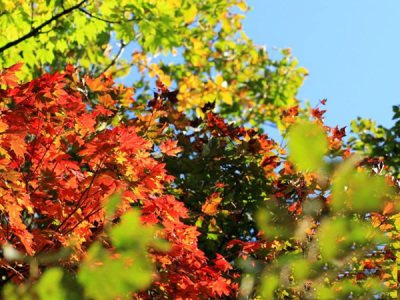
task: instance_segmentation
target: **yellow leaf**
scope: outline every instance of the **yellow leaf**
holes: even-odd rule
[[[200,62],[201,62],[201,58],[199,56],[195,55],[192,57],[191,63],[192,61],[193,66],[198,67],[202,66],[201,65]]]
[[[203,44],[202,41],[199,40],[195,38],[192,38],[190,39],[193,44],[193,50],[198,52],[200,50],[203,48]]]
[[[232,105],[233,103],[233,101],[231,93],[228,91],[223,91],[222,93],[221,91],[222,100],[229,105]]]
[[[201,109],[202,108],[196,107],[196,113],[200,118],[204,119],[205,114],[204,113]]]
[[[179,87],[179,91],[180,95],[181,93],[185,93],[188,88],[187,84],[183,83],[181,83]]]
[[[151,64],[149,70],[149,76],[153,78],[154,77],[159,73],[159,71],[158,73],[159,69],[157,65],[155,64]]]
[[[171,77],[169,75],[165,75],[163,74],[159,76],[161,81],[166,87],[170,87],[171,83]]]
[[[223,81],[223,77],[222,76],[218,74],[216,77],[216,83],[218,86],[222,86]]]
[[[297,72],[305,75],[308,75],[309,73],[307,69],[303,67],[299,67],[298,69],[297,67]]]
[[[236,4],[242,11],[246,11],[247,10],[247,6],[245,2],[243,1],[241,1]]]
[[[249,39],[247,35],[246,35],[244,31],[242,31],[240,32],[243,39],[247,42],[249,41]]]
[[[192,23],[195,19],[197,14],[197,9],[195,5],[191,5],[188,10],[184,13],[184,19],[187,24],[188,24]]]

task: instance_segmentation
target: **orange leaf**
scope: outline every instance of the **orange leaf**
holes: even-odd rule
[[[206,201],[202,206],[202,210],[205,214],[210,215],[214,215],[218,213],[218,209],[217,208],[220,203],[222,200],[221,196],[220,198],[220,193],[214,193],[209,197],[208,197]]]
[[[182,148],[176,146],[178,142],[179,141],[174,141],[168,140],[168,141],[164,143],[164,142],[161,143],[160,148],[161,152],[169,156],[176,156],[176,154],[182,151]]]
[[[94,79],[91,78],[87,76],[86,75],[85,80],[86,83],[93,92],[106,91],[108,91],[108,88],[107,88],[105,83],[102,81],[102,77],[98,77]]]
[[[0,84],[5,84],[10,87],[13,87],[17,85],[18,77],[14,74],[19,71],[20,71],[22,66],[23,66],[23,63],[20,62],[8,68],[4,68],[1,72],[0,70]]]
[[[8,128],[8,124],[4,123],[5,122],[0,121],[0,133],[1,133],[5,132]]]
[[[392,211],[393,213],[394,207],[393,203],[389,202],[387,203],[386,204],[383,210],[383,215],[386,215],[391,213]]]
[[[17,136],[13,136],[10,142],[10,147],[18,157],[23,157],[26,152],[26,145],[24,141],[21,137]]]

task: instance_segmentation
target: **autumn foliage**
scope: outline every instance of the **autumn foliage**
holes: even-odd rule
[[[10,300],[25,299],[297,299],[396,298],[399,285],[397,265],[400,232],[398,147],[399,123],[387,130],[366,119],[352,123],[353,135],[347,141],[348,129],[323,123],[329,102],[324,98],[314,107],[301,103],[296,95],[308,73],[286,49],[272,55],[248,38],[242,28],[243,15],[249,8],[243,0],[216,1],[122,0],[4,1],[0,2],[0,62],[3,67],[0,72],[0,286],[2,297]],[[267,135],[272,126],[280,134],[279,142]],[[127,74],[134,78],[132,83],[116,84]],[[400,107],[394,106],[395,119],[400,117]]]
[[[189,118],[176,109],[176,92],[170,92],[159,80],[156,94],[146,107],[135,102],[132,89],[116,85],[110,77],[103,75],[97,78],[86,76],[80,80],[73,66],[68,65],[64,73],[48,74],[21,85],[16,75],[22,64],[18,64],[2,71],[0,96],[2,100],[0,124],[1,136],[1,244],[9,244],[24,255],[39,257],[69,248],[73,251],[60,261],[64,270],[73,274],[77,272],[76,266],[86,259],[89,247],[96,241],[115,255],[119,255],[105,229],[120,223],[121,215],[135,207],[141,207],[141,220],[145,226],[159,225],[155,235],[169,242],[170,248],[163,250],[150,245],[148,254],[158,271],[153,274],[153,284],[139,295],[143,298],[154,299],[168,297],[183,299],[234,297],[247,291],[239,288],[242,273],[239,266],[233,263],[237,257],[247,262],[249,257],[260,258],[264,266],[297,245],[288,243],[287,236],[260,231],[252,238],[242,238],[260,225],[262,230],[265,220],[257,225],[248,213],[257,215],[257,211],[271,205],[286,210],[285,226],[296,226],[303,220],[303,205],[311,195],[318,195],[319,200],[326,208],[331,202],[331,196],[325,196],[330,182],[320,178],[317,173],[298,173],[290,162],[284,159],[285,150],[266,135],[253,130],[234,126],[213,112],[213,104],[204,107],[205,119]],[[323,111],[317,107],[311,112],[315,122],[328,136],[327,144],[332,157],[348,157],[349,151],[341,148],[344,129],[325,127],[322,122]],[[25,282],[32,272],[31,263],[16,263],[5,258],[0,262],[7,281]],[[218,176],[202,180],[202,187],[194,185],[189,187],[196,172],[166,167],[181,160],[191,161],[193,168],[208,168],[206,175],[214,169]],[[307,221],[306,235],[312,240],[318,226],[318,217]],[[298,108],[289,108],[283,117],[290,126],[298,116]],[[386,205],[382,214],[374,213],[373,220],[383,226],[385,218],[393,209]],[[107,212],[108,202],[119,192],[121,200],[111,214]],[[379,262],[368,259],[360,263],[367,269],[379,269]],[[247,185],[250,190],[234,184],[229,176],[236,176],[236,182]],[[135,113],[129,117],[120,113],[128,107]],[[37,271],[37,277],[49,267],[44,263]],[[233,201],[237,195],[246,196],[248,201]],[[240,171],[232,173],[229,167],[234,162]],[[199,202],[196,193],[207,193]],[[386,250],[385,258],[390,260],[393,254]],[[254,269],[261,263],[251,260]],[[219,162],[227,169],[217,167]],[[365,279],[360,274],[356,280]],[[279,226],[279,220],[275,220],[275,226]],[[370,163],[367,159],[360,164]],[[388,225],[382,230],[393,228]]]
[[[134,103],[132,90],[114,86],[110,77],[101,77],[97,79],[85,78],[86,86],[76,80],[75,69],[69,65],[65,74],[47,74],[26,84],[17,85],[15,73],[21,65],[17,65],[3,71],[1,77],[7,88],[1,90],[2,105],[1,110],[1,168],[2,172],[1,201],[2,224],[0,237],[2,244],[11,243],[16,249],[31,256],[54,252],[63,247],[73,247],[74,253],[62,265],[73,272],[75,263],[80,261],[93,240],[102,235],[102,228],[110,222],[116,222],[121,214],[133,206],[142,206],[142,221],[148,224],[161,224],[163,228],[161,235],[171,243],[172,249],[169,253],[149,252],[153,259],[163,270],[152,289],[179,298],[192,298],[196,295],[207,297],[218,297],[235,293],[237,287],[231,284],[229,272],[230,266],[220,255],[211,262],[197,246],[198,231],[195,226],[186,225],[182,220],[189,216],[183,204],[165,191],[165,185],[172,183],[174,178],[166,173],[165,164],[153,157],[155,143],[163,138],[161,134],[156,140],[147,138],[148,129],[156,122],[144,116],[116,124],[114,120],[118,107]],[[28,265],[12,266],[3,259],[2,267],[7,270],[7,276],[14,281],[23,281],[29,271]],[[116,214],[108,220],[105,215],[105,206],[110,196],[123,190],[123,195]],[[174,156],[181,151],[174,142],[167,140],[160,143],[160,151],[165,155]],[[89,94],[92,100],[85,101]],[[86,95],[78,90],[86,90]]]

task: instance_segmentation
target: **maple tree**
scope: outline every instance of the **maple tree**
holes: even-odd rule
[[[125,298],[162,299],[265,298],[324,299],[352,297],[398,297],[397,265],[399,227],[396,140],[397,125],[391,129],[377,128],[369,121],[360,121],[352,130],[360,136],[344,144],[345,128],[329,127],[323,123],[325,99],[312,109],[302,109],[295,95],[307,74],[286,48],[279,59],[271,59],[265,49],[254,44],[243,32],[241,20],[248,7],[244,1],[111,1],[23,1],[0,0],[0,26],[5,34],[0,37],[0,62],[5,66],[0,73],[0,239],[2,246],[0,265],[2,293],[8,299],[104,299]],[[277,126],[288,143],[282,145],[264,133],[265,125]],[[132,70],[138,79],[129,87],[113,82]],[[169,53],[178,55],[182,62],[170,61]],[[363,159],[354,155],[355,150],[369,156]]]
[[[348,158],[349,152],[342,145],[343,129],[323,126],[321,113],[313,113],[314,124],[291,125],[289,133],[290,151],[293,155],[288,160],[283,149],[265,134],[230,124],[213,111],[213,105],[204,106],[205,119],[189,117],[176,108],[176,95],[159,81],[157,92],[147,106],[134,102],[132,89],[117,86],[109,76],[79,78],[75,69],[70,64],[64,73],[46,74],[25,84],[18,83],[15,73],[21,69],[20,63],[2,71],[1,151],[2,161],[2,217],[1,238],[4,245],[2,265],[5,280],[26,284],[15,287],[7,283],[5,295],[42,294],[53,279],[59,288],[52,292],[71,298],[87,296],[96,299],[106,299],[130,294],[151,299],[170,297],[186,299],[268,295],[299,297],[308,291],[296,281],[278,284],[276,270],[265,276],[260,270],[274,267],[274,261],[287,257],[293,266],[312,263],[318,275],[313,280],[318,295],[335,291],[354,291],[353,285],[341,289],[339,284],[329,288],[331,282],[344,267],[344,262],[330,267],[328,286],[318,284],[322,266],[356,243],[368,247],[355,255],[359,268],[381,270],[374,275],[390,281],[391,275],[387,265],[393,258],[389,248],[373,259],[362,256],[377,246],[391,244],[381,233],[396,228],[397,217],[387,218],[397,212],[395,200],[380,177],[372,178],[364,171],[359,175],[351,170],[356,161],[350,159],[332,175],[328,168],[323,172],[323,156]],[[72,274],[74,284],[83,288],[78,296],[65,288],[64,273]],[[363,273],[355,272],[356,281],[367,285],[358,292],[365,293],[372,284]],[[298,110],[290,108],[286,116],[286,122],[298,124]],[[105,281],[101,276],[124,268],[127,273]],[[317,144],[312,153],[301,151],[312,139]],[[314,255],[308,262],[291,256],[297,253]],[[335,237],[343,242],[333,248],[332,231],[345,234]],[[321,252],[309,253],[319,240]],[[314,209],[308,205],[313,195],[318,204]],[[345,184],[352,192],[339,197]],[[141,215],[131,212],[132,207],[141,207]],[[370,186],[364,191],[359,187],[367,180]],[[128,106],[134,115],[121,114]],[[298,271],[295,276],[301,279],[308,277]],[[55,264],[63,269],[47,269]],[[386,181],[394,185],[393,179],[386,176]],[[382,207],[381,197],[385,198],[386,204]],[[389,236],[394,239],[398,236],[393,233]],[[370,162],[365,159],[359,166]]]
[[[172,250],[168,254],[152,251],[149,255],[165,269],[160,275],[159,282],[148,295],[152,295],[161,289],[166,293],[185,298],[200,294],[213,296],[232,293],[234,289],[227,283],[228,279],[223,276],[224,271],[211,265],[202,251],[197,248],[197,227],[184,224],[181,219],[187,217],[187,209],[171,195],[166,194],[164,185],[172,182],[173,177],[167,174],[164,165],[152,156],[153,144],[161,142],[160,149],[166,155],[176,156],[180,149],[161,134],[155,140],[148,137],[156,124],[151,121],[151,114],[128,120],[115,120],[117,107],[132,103],[132,90],[112,86],[113,82],[108,76],[97,79],[85,78],[86,86],[78,81],[73,67],[69,66],[65,74],[47,74],[26,84],[18,85],[14,80],[14,74],[21,66],[17,65],[2,71],[2,79],[8,87],[1,90],[2,106],[1,122],[2,126],[1,148],[2,154],[2,219],[1,238],[3,244],[10,243],[18,250],[31,256],[43,255],[64,247],[73,247],[73,254],[62,264],[65,269],[73,271],[76,262],[81,260],[92,241],[97,235],[102,236],[102,229],[110,222],[117,222],[121,214],[132,206],[142,206],[142,220],[147,224],[162,224],[164,229],[160,235],[171,243]],[[13,265],[3,262],[2,269],[6,272],[7,280],[23,281],[29,272],[28,264]],[[120,190],[124,191],[116,213],[106,219],[104,206],[110,196]],[[77,89],[87,89],[88,96],[83,94]],[[111,247],[106,237],[102,243]],[[92,102],[84,101],[91,94]],[[117,101],[121,97],[125,102]]]
[[[180,90],[178,106],[180,110],[196,110],[197,115],[203,114],[199,108],[215,100],[223,116],[243,123],[250,122],[254,125],[262,123],[266,120],[282,128],[279,115],[285,105],[295,105],[297,91],[308,73],[306,69],[297,66],[297,60],[292,57],[289,49],[282,50],[280,54],[269,54],[264,47],[260,47],[247,37],[242,28],[244,13],[249,9],[244,0],[221,1],[217,0],[150,0],[104,0],[54,0],[50,1],[0,0],[0,30],[4,33],[0,38],[0,65],[7,67],[24,60],[24,78],[35,78],[46,72],[62,71],[68,62],[76,65],[81,75],[90,74],[96,77],[105,72],[119,78],[131,73],[129,81],[137,90],[136,99],[144,104],[153,97],[148,93],[154,85],[151,77],[158,77],[169,87],[171,82]]]

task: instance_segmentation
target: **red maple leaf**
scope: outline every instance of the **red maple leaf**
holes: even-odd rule
[[[225,272],[230,269],[232,269],[232,267],[230,263],[221,255],[217,253],[217,258],[213,260],[217,269],[222,271]]]
[[[320,110],[319,107],[315,107],[317,108],[311,110],[311,113],[313,117],[317,119],[321,119],[323,117],[324,113],[326,113],[327,110]]]
[[[222,277],[218,277],[218,280],[214,281],[211,285],[211,290],[220,297],[224,296],[222,295],[229,296],[230,294],[230,287],[226,280]]]
[[[20,71],[22,66],[23,66],[23,63],[20,62],[8,68],[4,68],[1,72],[0,70],[0,84],[4,84],[10,87],[13,87],[17,85],[18,77],[14,74],[19,71]]]

